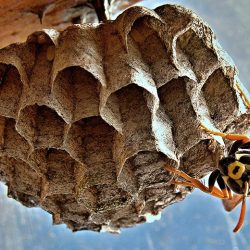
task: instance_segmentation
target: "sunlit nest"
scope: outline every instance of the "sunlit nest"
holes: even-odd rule
[[[97,25],[78,25],[67,28],[56,37],[49,35],[56,33],[47,30],[32,34],[24,44],[10,45],[0,51],[0,177],[9,187],[8,195],[28,207],[39,206],[51,213],[55,224],[66,223],[71,230],[117,231],[123,227],[130,227],[146,221],[149,215],[158,215],[163,208],[184,198],[189,189],[182,188],[177,193],[170,183],[171,177],[163,168],[165,164],[178,166],[197,177],[203,176],[215,167],[215,156],[223,152],[224,146],[203,133],[199,128],[200,121],[206,120],[221,130],[225,130],[229,125],[233,131],[239,127],[243,130],[248,126],[240,98],[233,86],[237,77],[235,66],[218,44],[211,29],[198,17],[187,9],[173,5],[165,5],[154,10],[138,7],[128,9],[114,21]]]

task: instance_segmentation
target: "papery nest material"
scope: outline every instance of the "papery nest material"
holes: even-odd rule
[[[163,168],[165,164],[169,164],[197,177],[202,177],[216,167],[217,156],[222,155],[225,146],[222,140],[215,139],[203,132],[199,127],[199,122],[204,121],[221,130],[245,131],[249,125],[249,119],[240,96],[234,88],[235,80],[239,81],[235,65],[218,44],[212,31],[204,22],[191,11],[177,5],[165,5],[152,10],[141,7],[134,7],[127,10],[114,21],[96,25],[88,24],[72,26],[60,33],[54,30],[46,30],[32,34],[24,44],[13,44],[0,51],[0,108],[1,178],[8,186],[8,195],[29,207],[39,206],[53,215],[54,224],[65,223],[73,230],[117,231],[122,227],[129,227],[146,221],[148,214],[157,215],[165,207],[184,198],[189,189],[181,188],[177,193],[170,183],[172,177]]]

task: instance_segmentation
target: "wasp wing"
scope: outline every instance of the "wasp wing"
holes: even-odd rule
[[[223,199],[222,202],[225,210],[229,212],[233,210],[236,206],[242,202],[243,196],[244,195],[233,194],[233,197],[230,199]]]

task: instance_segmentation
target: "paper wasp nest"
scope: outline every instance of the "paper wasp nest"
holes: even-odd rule
[[[158,214],[163,208],[185,197],[187,190],[174,191],[174,187],[170,184],[171,176],[162,168],[166,164],[179,166],[187,172],[200,177],[216,166],[216,154],[223,152],[223,145],[214,141],[199,129],[199,121],[207,119],[222,131],[230,128],[244,130],[249,119],[245,113],[240,96],[233,87],[237,74],[234,64],[218,45],[211,30],[203,21],[190,11],[176,5],[165,5],[152,11],[141,7],[129,8],[115,20],[104,24],[71,26],[61,33],[51,29],[32,34],[24,44],[14,44],[0,50],[0,114],[1,180],[7,183],[9,196],[29,207],[39,206],[53,215],[54,224],[65,223],[73,230],[102,230],[115,231],[122,227],[129,227],[146,220],[145,214]]]

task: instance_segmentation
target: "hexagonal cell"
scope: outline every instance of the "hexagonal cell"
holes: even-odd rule
[[[120,228],[120,226],[118,225],[122,224],[124,228],[125,227],[130,227],[135,224],[138,224],[146,222],[146,218],[144,216],[140,216],[136,207],[134,204],[131,204],[120,209],[113,213],[113,215],[111,219],[110,226],[114,228]]]
[[[81,203],[85,206],[90,210],[95,212],[108,210],[113,209],[124,206],[130,202],[132,197],[125,191],[120,188],[115,184],[111,185],[107,184],[103,185],[97,185],[87,189],[82,189],[77,192],[77,203]]]
[[[148,132],[152,130],[151,127],[151,114],[144,96],[144,89],[134,84],[130,85],[122,88],[114,93],[118,97],[120,109],[121,118],[123,125],[123,134],[125,134],[129,141],[128,144],[139,143],[143,141],[144,144],[146,139],[147,142],[149,139],[154,140]]]
[[[42,199],[40,199],[40,206],[45,210],[51,214],[52,214],[53,224],[58,224],[65,223],[66,218],[68,215],[70,204],[74,204],[76,202],[72,194],[55,194],[57,195],[53,195],[47,196]],[[78,212],[80,213],[85,211],[87,209],[81,204],[79,204],[78,208]],[[62,217],[65,216],[64,220],[63,221]],[[69,207],[66,205],[69,204]],[[71,208],[70,211],[72,210]]]
[[[18,111],[20,99],[22,94],[23,84],[22,84],[18,70],[13,66],[0,63],[0,115],[9,117],[16,118],[16,116]]]
[[[146,216],[145,217],[148,215],[155,216],[160,215],[161,209],[162,211],[162,206],[156,206],[156,201],[154,200],[150,200],[146,202],[145,205],[144,209],[142,210],[142,214]],[[153,219],[152,216],[151,219]],[[171,197],[171,194],[170,195]],[[174,198],[174,195],[173,196]]]
[[[133,166],[128,159],[124,165],[119,175],[117,180],[120,187],[125,190],[132,195],[134,195],[138,192],[139,188],[139,185],[138,180],[133,170]]]
[[[113,105],[119,105],[119,108],[122,126],[122,134],[117,134],[115,139],[114,154],[115,160],[119,163],[117,167],[118,167],[117,172],[120,173],[122,167],[121,163],[139,151],[144,150],[154,150],[156,146],[155,143],[155,139],[153,135],[152,128],[151,112],[150,111],[145,97],[146,90],[133,84],[120,89],[111,95],[116,97],[119,103],[113,103]]]
[[[117,209],[109,209],[111,210],[106,210],[102,211],[92,212],[90,217],[89,219],[96,224],[109,224],[109,223],[114,215],[117,211]],[[120,208],[118,210],[122,209],[124,208]]]
[[[93,186],[89,188],[84,188],[78,187],[77,191],[76,192],[76,198],[78,203],[83,205],[85,207],[90,211],[92,211],[92,212],[97,210],[97,201],[98,197],[97,195],[96,188],[97,187]]]
[[[98,116],[83,119],[73,124],[70,129],[65,140],[65,146],[68,152],[77,160],[83,163],[84,167],[78,173],[79,181],[78,185],[82,188],[90,187],[94,185],[105,184],[111,184],[116,182],[116,172],[115,163],[113,159],[113,143],[115,131],[112,127],[102,120],[102,118]]]
[[[172,122],[173,131],[173,135],[177,150],[178,150],[178,154],[181,154],[196,144],[199,137],[200,132],[197,128],[199,123],[197,117],[186,89],[186,83],[185,78],[179,78],[171,81],[167,84],[161,87],[158,91],[160,100],[162,104],[163,108],[168,116]]]
[[[166,33],[167,31],[169,37],[172,38],[181,31],[186,28],[189,23],[190,25],[190,23],[194,17],[192,12],[190,11],[186,11],[188,10],[183,7],[184,6],[178,5],[167,4],[167,5],[160,6],[155,9],[155,12],[163,19],[166,24]]]
[[[218,60],[216,54],[212,50],[207,47],[201,38],[199,38],[197,34],[191,29],[190,29],[183,34],[179,36],[176,42],[176,51],[177,59],[180,65],[182,65],[183,69],[188,70],[194,72],[197,79],[199,81],[206,79],[212,70],[214,70],[217,64],[218,64]]]
[[[69,67],[59,72],[54,82],[52,90],[52,94],[57,102],[57,112],[61,114],[65,121],[68,123],[74,122],[86,117],[99,115],[99,90],[98,81],[92,74],[85,70],[79,67]]]
[[[130,201],[131,197],[128,193],[121,189],[116,185],[111,186],[109,185],[101,185],[96,187],[96,193],[98,198],[97,201],[97,205],[96,209],[99,211],[102,210],[106,210],[114,208],[122,207],[124,206]]]
[[[87,208],[83,205],[82,204],[78,204],[74,198],[73,198],[71,202],[64,203],[61,208],[66,210],[70,212],[76,213],[80,213],[83,214],[88,217],[89,216],[89,212]]]
[[[34,145],[35,148],[47,148],[54,147],[58,148],[62,145],[64,133],[64,127],[65,123],[61,117],[52,109],[44,105],[43,106],[35,105],[28,106],[21,110],[16,126],[18,131],[25,139],[29,141],[29,143]]]
[[[6,155],[10,157],[18,158],[26,161],[28,155],[30,151],[30,146],[26,140],[16,131],[15,126],[16,123],[14,119],[8,118],[0,117],[1,129],[0,133],[1,135],[1,145],[0,143],[1,151],[0,149],[1,154]]]
[[[29,155],[27,161],[32,167],[39,175],[43,176],[46,174],[47,170],[47,159],[48,151],[50,151],[51,150],[47,148],[45,149],[37,149],[32,151]]]
[[[75,169],[78,163],[73,160],[68,153],[62,150],[53,149],[49,149],[47,152],[46,159],[47,171],[45,175],[46,179],[43,188],[43,195],[44,197],[52,195],[65,194],[73,194],[75,191],[75,187],[76,183],[75,178]]]
[[[103,88],[101,94],[102,105],[100,111],[101,111],[101,115],[107,122],[113,126],[120,132],[121,132],[123,124],[122,123],[119,110],[119,106],[121,99],[119,99],[117,93],[124,92],[128,87],[129,91],[132,87],[131,95],[135,87],[130,84],[134,84],[137,86],[143,86],[144,90],[152,91],[156,91],[155,83],[152,77],[151,69],[143,59],[140,51],[137,45],[131,37],[129,37],[129,55],[124,49],[124,48],[120,42],[120,40],[116,33],[110,31],[110,36],[107,43],[105,43],[105,54],[104,58],[105,64],[105,71],[107,82],[107,88]]]
[[[76,180],[77,184],[75,189],[80,190],[83,188],[87,188],[91,187],[95,185],[108,184],[112,184],[116,182],[116,174],[115,167],[113,161],[110,166],[109,162],[105,162],[101,163],[102,162],[96,162],[97,166],[93,165],[88,166],[84,164],[83,165],[79,165],[77,169],[75,170]]]
[[[166,184],[170,178],[169,174],[165,171],[163,167],[165,166],[168,159],[164,154],[157,152],[141,151],[131,158],[127,159],[121,172],[118,179],[118,182],[121,187],[132,194],[138,193],[145,188],[159,187]]]
[[[68,202],[65,204],[61,204],[61,210],[60,219],[63,221],[67,221],[71,220],[75,222],[79,223],[83,225],[88,222],[88,221],[90,214],[88,209],[82,204],[77,203],[76,201],[71,201],[73,202]]]
[[[55,220],[54,216],[57,215],[56,218],[61,212],[61,204],[66,203],[69,199],[69,197],[66,195],[49,195],[51,196],[47,196],[43,199],[40,199],[40,207],[42,208],[51,214],[54,215],[53,217]],[[70,197],[71,200],[73,198],[71,197]],[[58,218],[57,217],[57,222],[58,222]],[[60,222],[59,223],[56,224],[59,224]],[[59,219],[60,221],[60,218]]]
[[[157,31],[153,30],[152,28],[148,26],[148,20],[144,18],[136,20],[129,34],[130,36],[138,46],[138,49],[142,55],[143,60],[145,61],[150,68],[153,78],[157,86],[160,87],[177,76],[178,72],[176,68],[173,64],[171,58],[171,52],[167,50],[165,45],[159,36]]]
[[[40,201],[40,199],[39,198],[32,195],[31,195],[17,191],[10,186],[8,188],[8,194],[7,194],[9,198],[13,198],[14,199],[22,204],[27,207],[37,207],[39,205]]]
[[[201,178],[218,167],[217,166],[219,160],[224,154],[224,148],[220,146],[220,145],[216,140],[206,139],[207,140],[202,140],[187,151],[182,157],[180,163],[180,169],[192,176],[196,173],[200,174],[199,175],[194,177],[196,177]],[[199,170],[202,168],[202,171]]]
[[[230,85],[230,79],[226,77],[223,73],[222,69],[217,69],[219,70],[214,71],[207,80],[204,85],[202,89],[203,94],[207,105],[209,109],[210,115],[214,122],[219,127],[226,122],[231,123],[235,118],[237,114],[238,110],[238,106],[235,93]]]
[[[73,232],[85,230],[89,230],[97,232],[100,232],[102,227],[102,225],[100,225],[90,222],[88,222],[84,224],[78,223],[72,220],[67,220],[69,221],[65,221],[65,223],[69,229],[71,229]]]
[[[2,157],[0,157],[0,181],[4,182],[5,183],[9,183],[13,176],[14,172],[14,166],[10,157],[4,156]]]
[[[12,163],[14,168],[13,173],[13,179],[9,180],[10,182],[10,186],[19,192],[27,195],[35,197],[39,197],[41,192],[41,177],[26,163],[20,160],[15,159],[11,157],[11,161]]]
[[[160,186],[159,184],[152,187],[146,187],[142,192],[145,199],[145,206],[150,201],[158,202],[166,197],[169,197],[168,190],[169,189],[169,185],[171,185],[172,184],[160,183]]]
[[[30,87],[27,98],[29,103],[42,102],[48,100],[51,92],[51,77],[44,77],[50,75],[52,70],[53,62],[55,51],[55,46],[49,38],[44,34],[40,34],[40,36],[32,38],[37,39],[35,45],[35,63],[32,69],[32,72],[30,76],[29,87]]]

